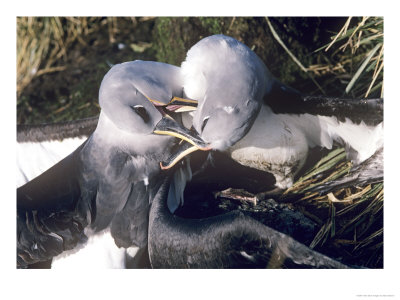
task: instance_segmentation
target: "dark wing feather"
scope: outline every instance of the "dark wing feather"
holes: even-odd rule
[[[61,140],[67,138],[83,137],[87,137],[93,133],[97,125],[98,121],[98,117],[93,117],[89,118],[79,120],[47,124],[31,125],[17,125],[17,142],[38,142],[54,140]]]
[[[343,177],[317,186],[306,191],[309,192],[318,192],[322,194],[326,194],[333,191],[349,187],[356,186],[365,186],[368,184],[378,183],[383,181],[384,172],[383,159],[383,148],[380,148],[375,154],[365,161],[360,164],[353,167],[348,174]]]
[[[17,267],[25,267],[36,262],[47,260],[64,251],[74,248],[78,243],[85,242],[87,238],[82,231],[93,216],[88,219],[88,215],[92,212],[93,199],[82,197],[79,153],[85,144],[41,175],[17,189]]]
[[[308,113],[313,115],[332,116],[337,117],[339,121],[344,121],[346,117],[356,123],[364,122],[369,125],[377,125],[383,121],[383,98],[373,99],[349,99],[320,96],[307,96],[302,94],[296,90],[283,84],[278,81],[275,81],[270,91],[264,97],[264,103],[270,107],[274,113],[281,114],[303,114]]]

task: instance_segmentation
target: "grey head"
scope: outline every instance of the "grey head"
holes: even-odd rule
[[[162,114],[156,108],[150,100],[150,94],[153,99],[168,102],[176,91],[179,84],[179,78],[171,84],[160,79],[158,74],[169,73],[171,78],[175,78],[179,76],[179,68],[170,65],[154,62],[134,61],[120,64],[113,66],[109,72],[104,77],[99,90],[99,103],[103,113],[109,117],[117,127],[124,131],[141,134],[151,134],[156,124],[162,119]]]
[[[193,126],[205,141],[209,143],[214,150],[224,150],[239,141],[250,129],[260,109],[265,92],[272,88],[272,76],[263,63],[254,52],[245,45],[233,38],[222,35],[215,35],[203,39],[196,44],[188,51],[186,59],[181,66],[183,78],[184,96],[198,100],[198,108],[193,117]]]
[[[104,77],[99,90],[99,104],[102,109],[96,133],[104,142],[115,145],[126,153],[138,155],[154,152],[163,152],[164,148],[172,138],[164,135],[176,136],[182,135],[191,141],[196,140],[185,128],[164,114],[160,107],[166,104],[175,96],[182,97],[182,84],[180,68],[172,65],[157,62],[143,61],[134,61],[115,65]]]

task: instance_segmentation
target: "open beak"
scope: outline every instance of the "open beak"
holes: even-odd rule
[[[151,99],[147,97],[152,104],[157,107],[165,107],[167,110],[176,112],[176,113],[196,110],[196,109],[198,105],[198,101],[197,100],[181,98],[179,97],[174,97],[166,104],[156,100]]]
[[[164,116],[156,125],[153,131],[154,134],[164,135],[168,135],[176,137],[186,141],[196,147],[200,150],[206,151],[210,149],[208,144],[202,140],[198,134],[187,129],[168,116]]]
[[[166,115],[157,123],[153,132],[154,134],[163,135],[168,135],[176,137],[188,143],[182,143],[178,148],[177,152],[170,157],[167,162],[160,163],[161,168],[165,170],[170,168],[173,166],[184,157],[193,152],[198,150],[207,151],[212,150],[206,142],[204,142],[198,134],[187,129],[178,123],[170,117]]]
[[[184,141],[182,141],[178,146],[176,150],[166,161],[160,162],[160,166],[162,170],[166,170],[171,168],[177,163],[183,159],[183,158],[191,153],[196,151],[199,150],[207,151],[208,150],[201,149],[188,143]],[[207,149],[210,150],[212,149]]]

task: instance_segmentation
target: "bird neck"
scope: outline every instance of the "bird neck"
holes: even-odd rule
[[[162,135],[134,133],[134,131],[128,132],[117,127],[103,111],[100,114],[98,125],[93,135],[93,139],[95,143],[101,144],[102,149],[116,149],[132,156],[142,156],[147,157],[150,152],[153,157],[163,156],[171,145],[171,141],[173,137]]]

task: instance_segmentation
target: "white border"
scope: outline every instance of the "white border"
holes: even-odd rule
[[[96,297],[117,299],[122,297],[151,299],[156,297],[177,299],[182,298],[197,299],[222,297],[226,299],[285,299],[291,297],[298,299],[364,299],[358,295],[396,295],[392,299],[398,299],[400,295],[398,284],[399,273],[398,242],[399,195],[398,190],[399,145],[398,120],[399,107],[398,78],[398,34],[399,22],[395,6],[378,1],[281,1],[272,4],[267,2],[250,0],[238,2],[230,1],[142,1],[79,1],[73,0],[64,2],[48,1],[17,1],[3,9],[1,19],[1,65],[0,80],[2,112],[1,122],[2,140],[1,149],[1,177],[2,199],[0,226],[2,235],[1,252],[2,294],[8,294],[8,298],[35,299],[80,299],[84,297]],[[15,142],[16,74],[15,70],[16,52],[16,16],[31,15],[108,15],[123,16],[128,14],[143,16],[196,16],[201,15],[216,16],[220,15],[257,16],[269,15],[292,16],[336,16],[359,15],[383,15],[385,19],[385,229],[385,270],[309,270],[189,270],[128,270],[80,271],[76,273],[55,273],[55,271],[29,270],[15,270],[15,152],[13,146]]]

